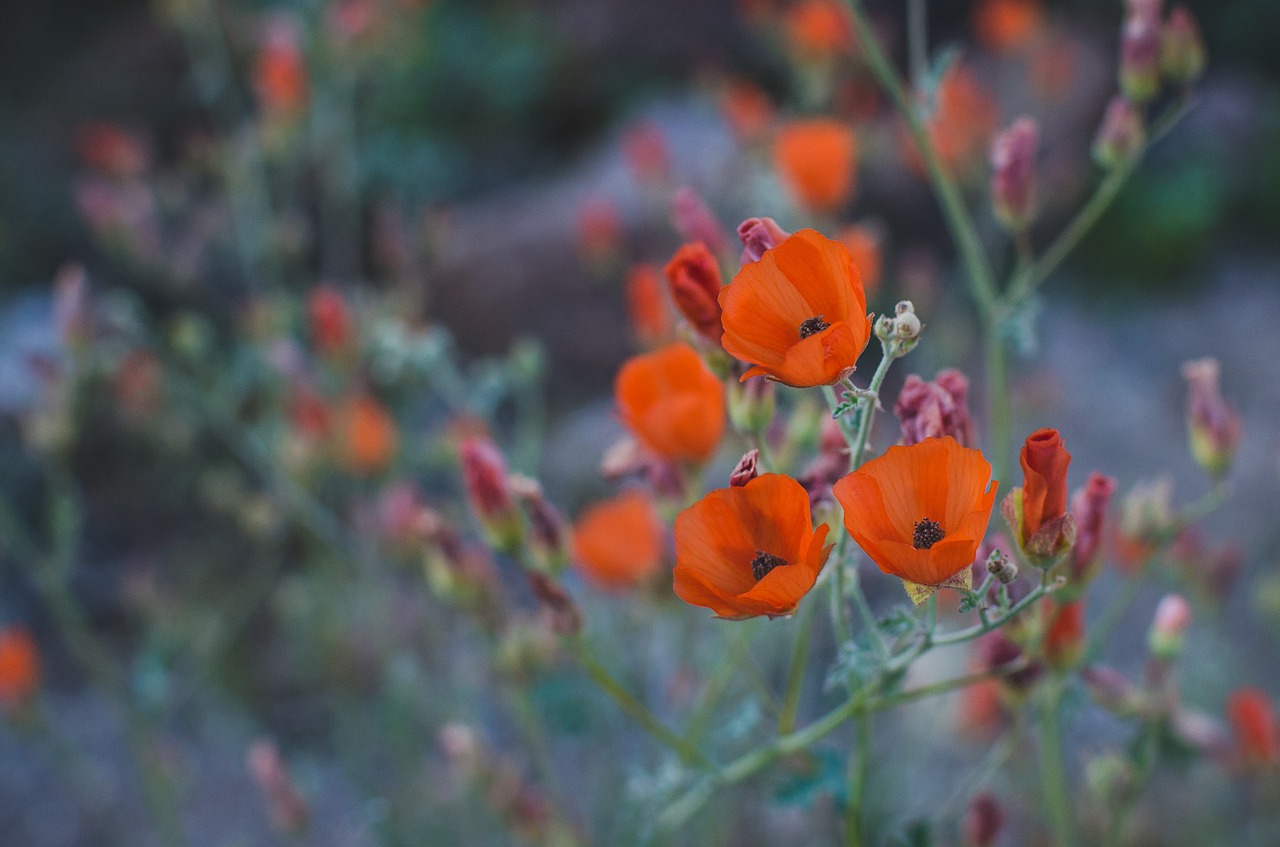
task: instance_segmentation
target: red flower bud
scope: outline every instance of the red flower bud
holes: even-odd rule
[[[1280,732],[1277,727],[1276,715],[1270,699],[1264,691],[1252,688],[1243,688],[1235,691],[1228,699],[1226,707],[1228,718],[1236,738],[1239,758],[1246,767],[1274,767],[1280,763]]]
[[[728,239],[722,226],[700,195],[691,187],[682,187],[675,192],[672,202],[673,221],[677,231],[687,242],[703,242],[712,254],[719,256],[727,252],[728,246]]]
[[[649,346],[658,344],[669,339],[672,321],[663,290],[662,278],[655,266],[648,264],[639,264],[632,267],[626,278],[626,299],[633,336],[643,345]]]
[[[969,382],[959,370],[947,369],[938,373],[933,382],[927,382],[913,373],[907,377],[894,407],[894,414],[900,419],[903,445],[911,445],[932,437],[952,436],[964,447],[975,447],[977,438],[967,401]]]
[[[316,350],[323,354],[334,354],[347,349],[352,340],[352,323],[348,304],[341,292],[333,284],[324,284],[312,290],[308,295],[307,306],[311,338]]]
[[[990,191],[996,216],[1009,230],[1020,231],[1030,224],[1036,212],[1036,176],[1035,167],[1039,144],[1039,131],[1037,123],[1032,119],[1024,117],[1019,119],[1009,128],[996,137],[992,148],[991,161],[993,172]]]
[[[753,449],[744,454],[731,473],[729,481],[731,487],[739,487],[744,486],[759,475],[758,468],[759,450]]]
[[[1071,456],[1065,449],[1059,431],[1051,429],[1039,429],[1027,437],[1019,459],[1025,476],[1022,488],[1013,490],[1002,504],[1002,512],[1028,561],[1045,568],[1058,560],[1076,541],[1075,519],[1067,510],[1067,470]]]
[[[1060,605],[1055,601],[1050,599],[1045,601],[1042,607],[1046,617],[1047,625],[1043,646],[1045,660],[1051,667],[1060,670],[1067,668],[1078,660],[1083,650],[1085,626],[1082,600]]]
[[[1098,165],[1106,169],[1110,169],[1130,159],[1142,148],[1146,141],[1146,132],[1142,116],[1127,98],[1117,95],[1109,104],[1093,146],[1093,156]]]
[[[1185,85],[1192,83],[1203,74],[1207,60],[1205,48],[1197,21],[1190,11],[1184,6],[1178,6],[1172,10],[1162,30],[1161,45],[1161,63],[1163,71],[1172,82]]]
[[[36,643],[29,631],[21,627],[8,627],[0,632],[0,711],[12,711],[22,708],[34,697],[40,681],[40,659]]]
[[[1186,362],[1181,369],[1189,387],[1188,412],[1191,451],[1197,462],[1212,476],[1219,477],[1225,474],[1235,453],[1241,434],[1241,421],[1238,413],[1224,402],[1220,388],[1220,365],[1216,359],[1207,358]]]
[[[964,817],[963,830],[963,844],[967,847],[993,847],[1004,825],[1004,811],[994,795],[987,791],[974,796],[970,802]]]
[[[519,515],[515,506],[505,459],[499,449],[488,438],[472,437],[463,441],[459,448],[464,483],[471,506],[494,547],[500,550],[513,550],[520,542],[522,530]]]
[[[718,345],[723,334],[721,319],[721,309],[718,298],[722,284],[722,279],[717,261],[704,244],[697,242],[681,246],[664,269],[673,299],[677,307],[699,334]]]
[[[1083,487],[1074,493],[1071,503],[1071,511],[1074,518],[1077,534],[1076,544],[1072,551],[1071,569],[1073,582],[1082,587],[1092,576],[1098,559],[1098,554],[1103,537],[1107,511],[1116,487],[1116,480],[1094,471]]]
[[[742,264],[758,261],[764,253],[781,243],[791,234],[782,229],[773,219],[768,217],[760,218],[753,217],[745,220],[739,225],[737,232],[743,247],[741,258]]]

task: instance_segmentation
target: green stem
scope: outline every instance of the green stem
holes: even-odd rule
[[[932,637],[931,642],[932,646],[943,646],[961,643],[974,639],[1001,626],[1042,597],[1057,591],[1058,583],[1051,583],[1037,585],[1027,596],[1012,606],[1003,614],[980,623],[969,628],[945,635]]]
[[[627,691],[605,668],[590,655],[582,644],[578,642],[573,649],[573,655],[592,682],[615,702],[624,713],[638,724],[656,740],[677,754],[685,764],[698,766],[713,771],[716,766],[692,744],[669,728],[642,703]]]
[[[918,89],[927,72],[928,64],[927,31],[927,0],[908,0],[907,11],[908,51],[912,84]]]
[[[785,735],[794,730],[797,716],[800,697],[802,690],[810,644],[815,604],[809,602],[801,611],[795,635],[795,639],[784,697],[782,703],[778,724],[778,735]]]
[[[1076,843],[1075,823],[1072,808],[1070,789],[1066,774],[1061,726],[1061,703],[1063,692],[1063,682],[1056,680],[1045,689],[1044,701],[1041,706],[1041,718],[1040,771],[1043,803],[1047,811],[1050,824],[1054,832],[1056,847],[1073,847]]]
[[[848,791],[845,808],[845,847],[862,847],[863,802],[869,769],[871,739],[870,722],[870,712],[861,710],[855,717],[855,748],[849,759],[848,770]]]
[[[1012,427],[1012,404],[1006,359],[1007,353],[1001,328],[998,323],[988,321],[984,333],[984,349],[986,369],[986,385],[991,435],[991,453],[993,460],[995,479],[1010,484],[1013,452]]]

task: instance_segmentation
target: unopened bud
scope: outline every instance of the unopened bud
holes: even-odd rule
[[[731,487],[742,487],[759,475],[758,470],[759,450],[753,449],[743,455],[731,473],[729,481]]]
[[[293,782],[277,747],[272,741],[261,739],[251,745],[247,754],[247,766],[264,797],[272,824],[278,831],[297,835],[305,830],[309,819],[309,810],[306,801]]]
[[[1093,666],[1084,669],[1081,673],[1082,680],[1092,699],[1103,708],[1122,717],[1134,715],[1141,709],[1142,697],[1141,691],[1126,677],[1117,670],[1103,666]]]
[[[1006,584],[1012,583],[1018,577],[1018,568],[1015,562],[1011,561],[1001,550],[997,549],[992,551],[986,560],[986,566],[989,573],[1001,583]]]
[[[914,314],[915,310],[912,301],[908,300],[903,300],[895,304],[895,313],[897,316],[901,316],[905,314]]]
[[[1071,555],[1072,589],[1080,589],[1091,579],[1094,574],[1103,537],[1107,511],[1116,487],[1115,480],[1100,473],[1092,472],[1084,487],[1075,492],[1071,501],[1071,511],[1077,528],[1077,541]]]
[[[1174,83],[1188,85],[1196,81],[1203,73],[1207,62],[1206,53],[1199,27],[1192,13],[1184,6],[1178,6],[1172,10],[1163,28],[1161,38],[1161,65],[1166,76]]]
[[[1037,199],[1035,167],[1039,144],[1039,131],[1037,123],[1032,118],[1022,117],[998,136],[993,145],[991,159],[993,172],[990,190],[993,207],[997,219],[1011,231],[1021,231],[1029,225],[1035,216]]]
[[[528,545],[536,567],[543,572],[556,575],[568,565],[569,558],[568,541],[569,531],[567,523],[559,510],[545,497],[541,485],[535,479],[513,474],[509,480],[512,490],[523,506],[528,520],[529,534]]]
[[[912,312],[904,312],[895,319],[894,326],[894,335],[900,340],[906,341],[914,339],[918,337],[921,331],[922,325],[918,317]]]
[[[718,296],[723,285],[718,263],[711,251],[701,241],[682,245],[664,269],[672,298],[679,310],[700,336],[719,346],[723,331]]]
[[[1109,104],[1093,146],[1093,155],[1096,163],[1105,169],[1111,169],[1133,158],[1146,142],[1146,132],[1142,116],[1128,99],[1117,95]]]
[[[738,432],[750,434],[763,432],[773,421],[776,407],[776,386],[772,381],[755,379],[742,382],[734,378],[728,382],[726,393],[726,403],[731,423]]]
[[[983,792],[973,797],[966,811],[963,826],[963,844],[967,847],[993,847],[1004,825],[1004,811],[994,795],[988,792]]]
[[[723,255],[727,250],[728,244],[724,229],[704,200],[694,189],[686,186],[678,189],[674,194],[672,202],[672,214],[675,228],[686,241],[704,243],[714,255]]]
[[[781,228],[772,218],[766,217],[760,218],[755,217],[744,220],[736,230],[743,247],[741,258],[742,264],[758,261],[765,253],[785,240],[790,234]]]
[[[1047,599],[1042,606],[1047,622],[1043,645],[1045,661],[1052,667],[1058,670],[1064,670],[1074,664],[1079,659],[1084,647],[1084,631],[1085,625],[1082,601],[1076,601],[1060,605],[1055,600]]]
[[[894,318],[887,315],[881,315],[875,323],[874,330],[876,337],[883,341],[888,341],[894,336],[896,329],[896,323]]]
[[[1103,755],[1090,761],[1085,768],[1085,781],[1091,793],[1109,806],[1122,805],[1133,793],[1137,784],[1137,774],[1133,763],[1127,758],[1117,753]]]
[[[542,573],[529,572],[528,577],[531,590],[539,605],[551,631],[558,635],[567,637],[577,635],[582,629],[582,616],[573,598],[556,582]]]
[[[1183,646],[1185,632],[1191,621],[1192,614],[1190,606],[1185,598],[1177,594],[1169,594],[1162,598],[1157,607],[1152,627],[1148,636],[1148,645],[1154,657],[1166,661],[1174,659],[1180,654]]]
[[[1121,36],[1119,79],[1121,91],[1132,101],[1139,104],[1147,102],[1158,92],[1160,84],[1162,41],[1159,17],[1143,14],[1132,14],[1124,23]]]
[[[494,549],[510,552],[518,548],[521,542],[522,528],[520,517],[515,505],[504,456],[492,442],[482,436],[464,440],[459,449],[464,481],[470,503]]]
[[[1188,420],[1191,452],[1196,461],[1213,477],[1221,477],[1229,468],[1241,435],[1241,420],[1239,414],[1224,401],[1220,388],[1220,365],[1216,359],[1205,358],[1187,362],[1182,367],[1182,373],[1188,384]]]

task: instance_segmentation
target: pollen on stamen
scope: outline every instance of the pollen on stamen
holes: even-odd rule
[[[829,328],[830,324],[824,320],[822,314],[819,314],[806,320],[800,324],[799,331],[800,337],[803,339]]]
[[[913,543],[914,549],[929,549],[936,543],[945,537],[945,533],[940,524],[926,517],[914,524]]]
[[[753,576],[757,581],[761,579],[778,566],[784,566],[789,564],[785,559],[770,553],[761,550],[757,550],[756,555],[751,562]]]

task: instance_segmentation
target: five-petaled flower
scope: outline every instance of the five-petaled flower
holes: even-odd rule
[[[674,592],[688,604],[710,608],[719,618],[740,619],[761,616],[778,617],[793,614],[801,598],[812,588],[832,548],[824,544],[829,529],[824,525],[814,529],[807,492],[796,480],[780,474],[764,474],[741,486],[713,491],[678,516],[675,525],[676,564],[674,574]]]
[[[742,378],[764,375],[795,388],[834,384],[853,370],[872,333],[861,276],[844,246],[812,230],[800,230],[763,255],[760,260],[743,266],[732,283],[720,292],[724,333],[722,344],[728,353],[753,365]]]
[[[991,466],[978,450],[963,447],[950,436],[929,439],[910,446],[894,446],[835,484],[833,492],[844,509],[844,525],[854,540],[884,572],[902,578],[909,594],[917,604],[944,585],[963,585],[972,577],[969,569],[985,533],[998,487],[991,480]]]
[[[723,433],[725,418],[725,397],[722,383],[708,368],[694,349],[685,343],[674,343],[651,353],[631,358],[620,370],[615,383],[615,397],[622,420],[645,448],[666,459],[700,464],[714,454]]]

